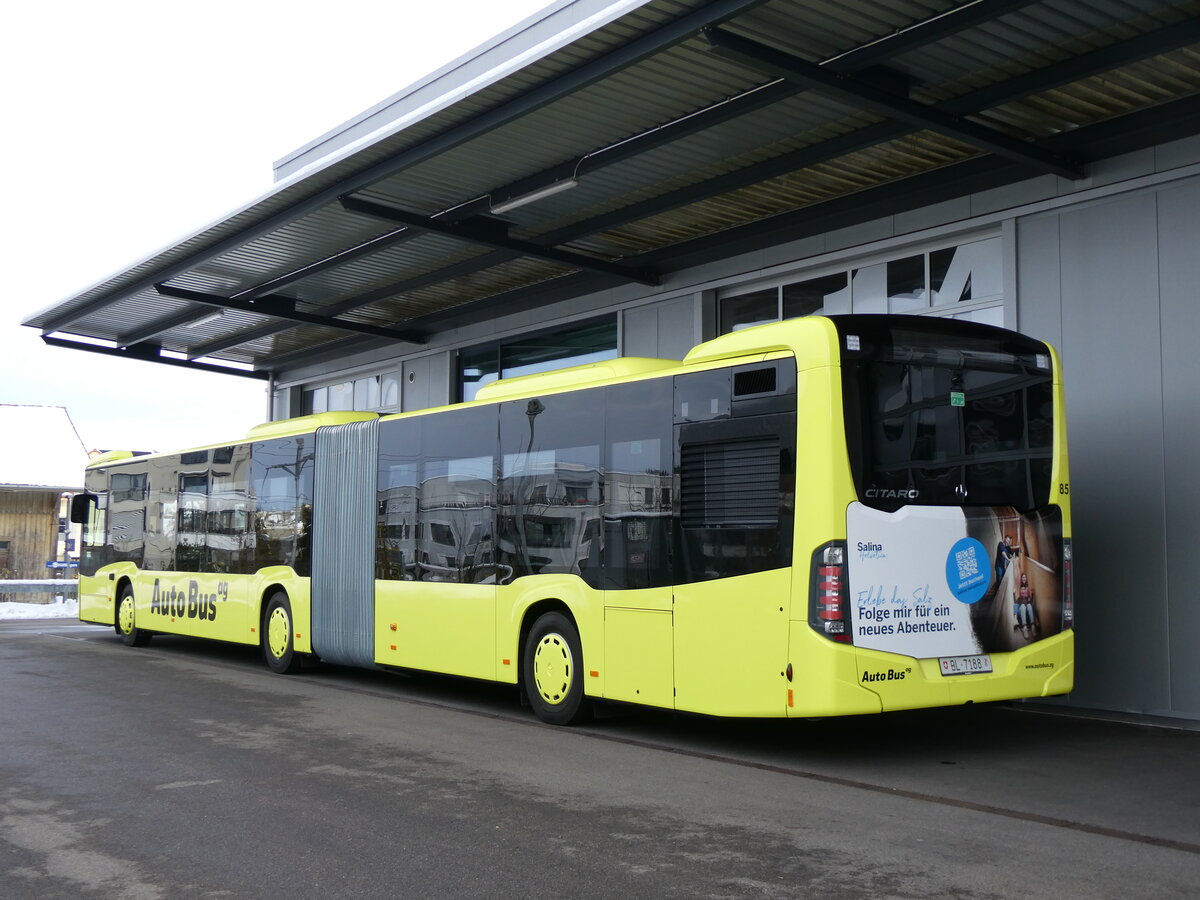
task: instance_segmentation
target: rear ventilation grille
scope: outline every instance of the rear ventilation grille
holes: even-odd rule
[[[777,384],[777,370],[773,367],[735,372],[733,393],[735,397],[750,395],[771,393],[775,392]]]
[[[685,445],[681,451],[681,521],[684,528],[757,527],[773,527],[778,525],[780,501],[780,451],[778,438],[770,438],[713,444]]]

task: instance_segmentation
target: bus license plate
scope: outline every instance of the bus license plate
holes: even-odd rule
[[[990,654],[948,657],[939,658],[940,669],[943,676],[983,673],[991,673],[993,669]]]

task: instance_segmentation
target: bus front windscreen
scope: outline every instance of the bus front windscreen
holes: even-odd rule
[[[1045,344],[1021,335],[983,325],[925,317],[852,316],[835,318],[842,350],[843,393],[849,457],[860,502],[887,512],[906,506],[1008,506],[1027,511],[1049,502],[1052,460],[1054,406],[1051,355]]]

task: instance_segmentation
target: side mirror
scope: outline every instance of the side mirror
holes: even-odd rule
[[[72,523],[77,524],[85,524],[89,521],[90,515],[90,507],[98,503],[98,499],[97,495],[90,493],[81,493],[72,497],[71,501],[69,518]]]

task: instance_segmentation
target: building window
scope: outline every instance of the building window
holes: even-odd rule
[[[994,237],[894,259],[722,298],[719,305],[721,334],[760,324],[810,315],[850,313],[896,313],[945,315],[998,325],[1004,324],[1001,239]]]
[[[770,322],[778,321],[780,317],[778,287],[740,295],[723,300],[720,307],[721,321],[721,333],[727,333]]]
[[[850,292],[847,272],[842,272],[788,284],[782,285],[783,318],[794,318],[810,315],[848,312],[850,308]]]
[[[10,551],[10,541],[6,540],[0,540],[0,578],[12,578]]]
[[[508,340],[461,350],[458,356],[458,400],[465,401],[474,399],[480,388],[500,378],[532,374],[612,359],[618,355],[617,317],[611,316],[543,334],[516,337]]]
[[[400,377],[392,371],[304,390],[302,414],[306,415],[334,411],[366,411],[386,412],[398,410]]]

